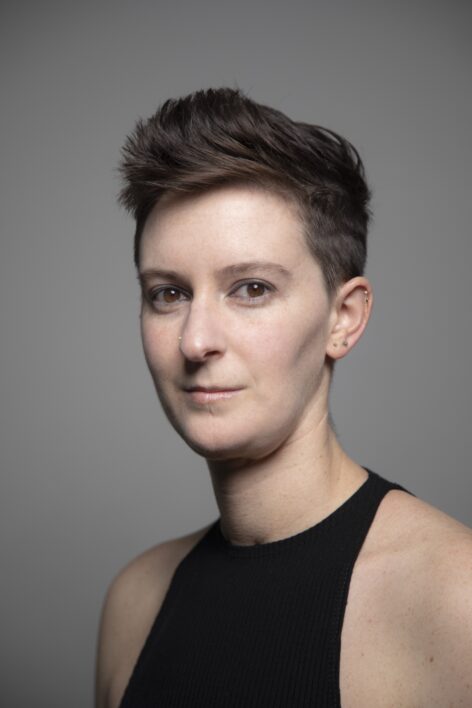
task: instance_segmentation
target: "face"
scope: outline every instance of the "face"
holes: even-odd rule
[[[292,205],[274,193],[242,186],[224,186],[199,195],[165,198],[151,212],[142,234],[140,258],[140,277],[142,292],[141,330],[145,356],[161,403],[172,425],[193,450],[210,460],[260,459],[312,428],[326,412],[329,375],[326,359],[326,347],[330,329],[330,306],[321,271],[305,243],[301,224]],[[220,393],[212,393],[194,388],[217,389]]]

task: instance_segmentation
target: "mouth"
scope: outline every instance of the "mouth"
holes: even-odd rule
[[[211,402],[228,400],[236,396],[243,389],[237,388],[220,388],[214,387],[208,388],[196,386],[184,390],[187,395],[193,402],[202,404]]]

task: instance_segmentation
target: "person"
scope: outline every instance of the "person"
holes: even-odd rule
[[[373,305],[372,286],[364,274],[370,193],[360,155],[348,141],[326,128],[294,121],[275,109],[255,102],[240,90],[220,87],[165,101],[151,118],[139,121],[123,147],[121,170],[125,183],[119,199],[136,219],[134,254],[142,295],[140,321],[145,358],[166,417],[188,446],[206,460],[220,515],[217,520],[187,535],[161,542],[129,563],[111,583],[103,608],[97,651],[96,708],[306,706],[355,708],[472,706],[472,530],[349,457],[338,440],[329,408],[329,392],[335,365],[353,349],[366,328]]]

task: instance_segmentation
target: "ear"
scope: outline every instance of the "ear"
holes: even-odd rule
[[[330,321],[330,328],[327,341],[326,354],[333,359],[343,358],[355,345],[362,335],[369,319],[373,303],[372,289],[368,280],[363,277],[356,277],[342,284],[333,300]]]

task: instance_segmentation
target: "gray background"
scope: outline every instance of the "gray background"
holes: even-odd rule
[[[165,99],[207,86],[238,85],[255,99],[281,109],[296,119],[323,124],[347,136],[361,150],[375,194],[368,269],[376,297],[373,317],[363,340],[337,368],[331,404],[339,435],[350,455],[469,525],[472,521],[469,455],[471,386],[470,243],[471,12],[466,1],[256,2],[83,2],[3,2],[1,7],[0,68],[2,78],[1,155],[1,398],[0,447],[2,478],[0,526],[2,579],[1,706],[91,707],[95,638],[102,597],[111,578],[128,559],[153,543],[193,530],[218,517],[204,461],[184,446],[162,415],[141,350],[138,327],[138,290],[132,263],[132,223],[116,205],[118,150],[138,116],[146,117]]]

